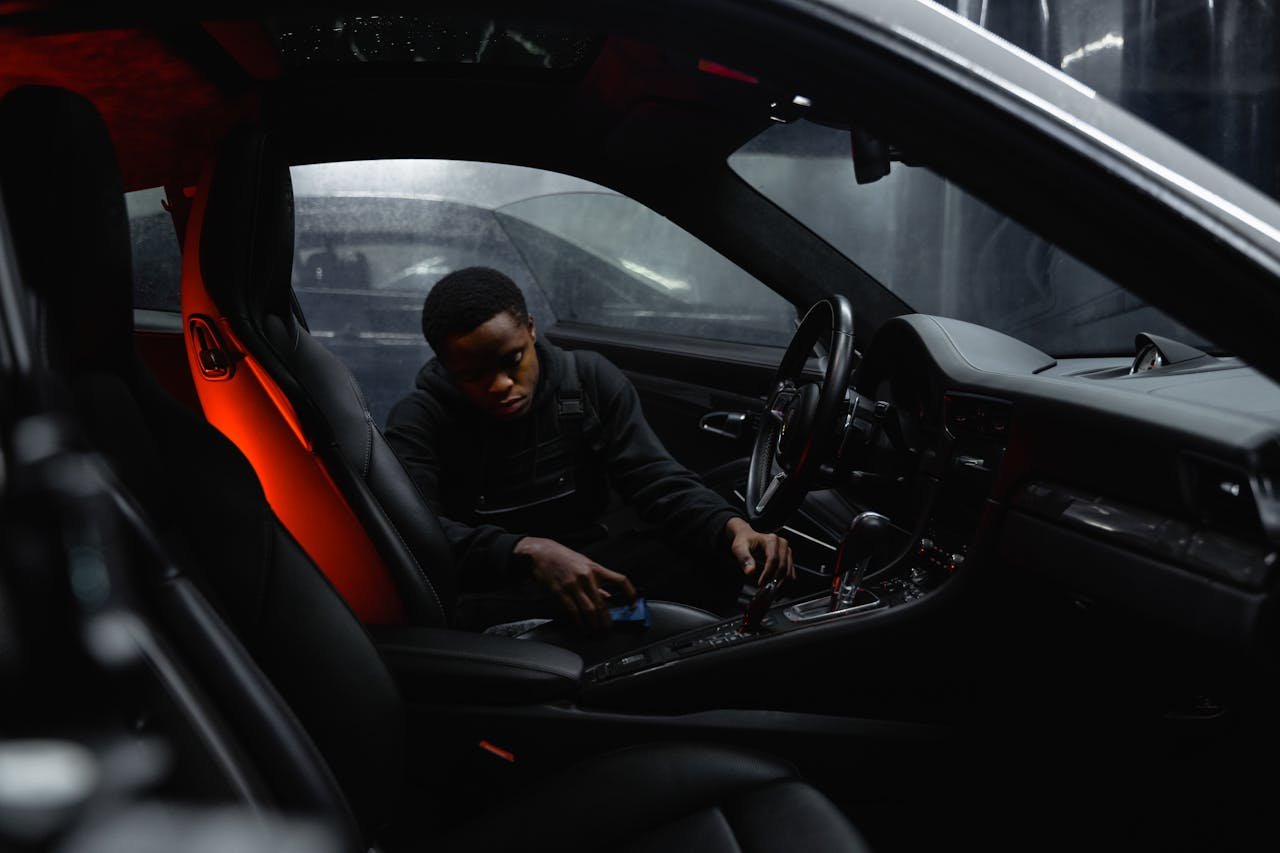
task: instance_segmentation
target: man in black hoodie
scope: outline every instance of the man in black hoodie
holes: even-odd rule
[[[462,591],[491,602],[487,610],[471,615],[460,605],[459,621],[501,621],[524,616],[548,616],[543,598],[558,602],[577,622],[589,627],[607,627],[610,589],[629,600],[637,594],[633,578],[650,597],[679,600],[722,612],[732,608],[745,578],[761,583],[779,573],[795,576],[787,540],[754,530],[733,508],[669,455],[644,419],[636,392],[618,369],[594,352],[567,352],[539,340],[520,289],[505,275],[485,267],[456,270],[436,283],[423,306],[423,333],[437,355],[419,371],[415,390],[396,404],[388,417],[387,439],[437,514],[452,545]],[[613,488],[677,550],[635,537],[602,542],[600,521]],[[516,605],[494,610],[495,599]]]

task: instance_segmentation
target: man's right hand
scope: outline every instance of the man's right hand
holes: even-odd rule
[[[600,585],[607,583],[624,593],[628,602],[634,600],[636,592],[629,579],[624,575],[607,569],[580,553],[549,539],[536,537],[526,537],[518,541],[513,551],[531,558],[533,576],[556,595],[579,626],[591,628],[608,628],[612,623],[607,604],[611,594]]]

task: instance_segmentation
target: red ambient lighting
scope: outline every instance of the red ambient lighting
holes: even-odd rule
[[[510,763],[515,763],[516,758],[513,753],[495,745],[486,740],[480,740],[477,745],[482,749]]]
[[[710,60],[700,59],[697,65],[698,71],[750,84],[759,84],[759,79],[743,72]]]

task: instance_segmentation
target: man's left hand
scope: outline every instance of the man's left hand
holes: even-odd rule
[[[794,580],[795,574],[791,549],[786,539],[775,534],[756,531],[743,518],[733,517],[726,524],[725,531],[730,541],[731,552],[747,577],[753,577],[756,585],[762,585],[781,572],[790,580]]]

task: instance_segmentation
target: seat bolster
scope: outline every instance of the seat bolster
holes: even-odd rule
[[[295,350],[281,357],[285,375],[292,378],[284,387],[294,388],[296,407],[329,472],[343,492],[389,570],[412,625],[447,626],[453,607],[454,592],[452,555],[443,528],[369,416],[358,384],[346,366],[303,330],[298,333]]]
[[[256,127],[243,126],[232,130],[220,146],[217,161],[205,198],[199,257],[200,274],[221,315],[231,318],[257,318],[268,315],[286,316],[291,309],[290,294],[294,247],[294,217],[292,185],[288,166],[271,137]]]
[[[743,850],[761,853],[788,853],[794,851],[847,851],[851,853],[868,853],[870,848],[845,816],[825,795],[812,786],[797,780],[750,791],[722,804],[720,809]],[[669,849],[685,849],[685,845],[678,842]]]
[[[739,796],[717,806],[697,811],[685,817],[659,826],[610,848],[621,853],[667,853],[674,850],[696,850],[700,853],[791,853],[795,851],[868,851],[867,846],[840,812],[816,789],[800,781],[789,781],[763,787]]]
[[[395,812],[405,769],[406,718],[398,687],[364,629],[326,579],[283,528],[272,523],[270,565],[264,591],[264,620],[257,633],[256,647],[249,648],[255,660],[292,708],[332,769],[362,827],[373,830],[387,823]]]
[[[362,392],[350,370],[322,344],[300,328],[292,318],[267,315],[258,320],[274,361],[266,365],[296,410],[309,436],[321,443],[331,442],[339,448],[348,465],[363,475],[367,471],[369,456],[369,432],[371,424]]]
[[[371,445],[369,470],[366,479],[367,485],[415,561],[414,570],[421,573],[421,585],[431,587],[449,622],[452,618],[457,591],[453,556],[448,540],[438,519],[397,456],[378,429],[371,425]]]
[[[793,768],[776,759],[748,751],[711,745],[651,744],[615,752],[584,762],[457,829],[445,839],[439,849],[460,851],[521,850],[535,837],[540,849],[564,851],[628,849],[628,843],[643,845],[640,849],[705,849],[690,844],[718,834],[711,824],[723,819],[742,850],[866,850],[848,822],[824,796],[798,779]],[[796,845],[793,840],[808,835],[818,846]],[[765,810],[768,820],[750,814],[755,809]],[[662,848],[649,847],[649,840],[669,845]],[[801,827],[801,823],[818,823],[816,827]]]

